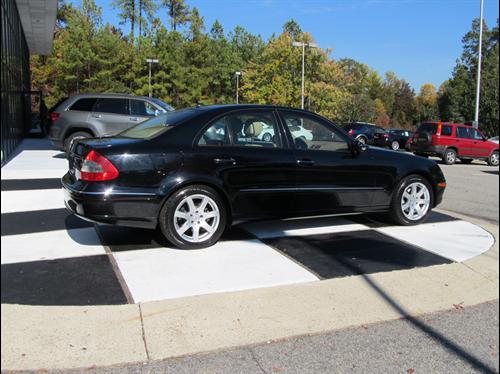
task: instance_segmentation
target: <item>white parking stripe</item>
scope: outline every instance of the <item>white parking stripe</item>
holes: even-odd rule
[[[311,273],[271,248],[257,240],[220,242],[209,248],[198,250],[182,250],[165,248],[129,251],[114,253],[115,259],[135,302],[141,302],[223,292],[314,281],[319,279]]]
[[[396,226],[381,228],[377,228],[378,231],[402,241],[413,244],[433,253],[457,262],[462,262],[467,260],[489,250],[495,241],[494,237],[488,232],[476,225],[465,221],[453,221],[430,224],[424,224],[417,226],[410,227]]]
[[[1,236],[1,264],[49,260],[64,258],[98,255],[105,254],[105,250],[101,244],[94,227],[90,228],[86,228],[67,230],[62,230],[30,234]]]
[[[1,191],[1,213],[6,213],[55,209],[64,208],[64,204],[63,193],[61,189],[49,189],[45,190],[37,190],[15,191]]]
[[[269,221],[250,223],[242,226],[245,230],[251,233],[260,239],[291,236],[304,236],[311,235],[328,234],[351,231],[369,230],[370,228],[361,224],[356,224],[347,219],[338,217],[321,217],[317,218],[309,218],[289,220]]]

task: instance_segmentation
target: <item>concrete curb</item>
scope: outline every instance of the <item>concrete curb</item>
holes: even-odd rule
[[[64,369],[114,365],[175,357],[317,333],[450,309],[458,305],[467,306],[498,299],[499,259],[498,226],[475,219],[445,212],[458,218],[463,218],[484,228],[495,236],[497,242],[490,250],[466,262],[415,269],[348,277],[308,283],[219,294],[205,295],[133,305],[77,307],[47,307],[3,304],[1,316],[1,365],[3,370]]]

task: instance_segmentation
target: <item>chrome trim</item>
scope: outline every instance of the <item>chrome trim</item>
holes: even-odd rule
[[[257,192],[290,191],[294,191],[298,192],[303,191],[311,191],[322,190],[326,191],[347,190],[384,190],[384,187],[312,187],[308,188],[257,188],[243,189],[239,191],[244,192]]]
[[[107,191],[92,192],[90,191],[82,191],[72,188],[61,181],[63,187],[71,192],[82,195],[87,195],[110,196],[114,195],[121,196],[125,195],[134,196],[149,196],[154,197],[158,195],[154,193],[133,192]]]

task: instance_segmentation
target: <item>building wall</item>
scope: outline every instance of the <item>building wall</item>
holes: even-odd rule
[[[29,52],[15,0],[1,0],[1,87],[1,161],[2,165],[19,143],[31,127],[30,93]]]

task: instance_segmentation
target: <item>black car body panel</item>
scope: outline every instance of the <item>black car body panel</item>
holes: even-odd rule
[[[389,209],[393,192],[402,178],[411,174],[423,175],[433,187],[435,206],[441,202],[444,189],[436,185],[445,181],[439,166],[433,161],[412,155],[374,148],[362,151],[346,133],[331,122],[310,112],[270,106],[246,105],[227,105],[192,109],[187,119],[154,138],[134,139],[123,136],[75,141],[69,155],[69,172],[62,178],[66,206],[74,213],[86,219],[98,222],[138,227],[153,228],[157,226],[159,212],[168,197],[184,186],[198,184],[209,186],[219,193],[225,202],[230,220],[237,221],[258,218],[283,217],[356,212],[383,212]],[[197,142],[203,132],[216,120],[227,114],[256,110],[272,113],[278,125],[277,136],[280,140],[281,148],[238,146],[199,146]],[[345,140],[348,148],[337,152],[309,149],[298,149],[287,128],[281,111],[297,113],[321,122]],[[78,179],[78,171],[84,158],[91,150],[95,150],[112,162],[121,173],[117,179],[105,182],[86,182]]]

